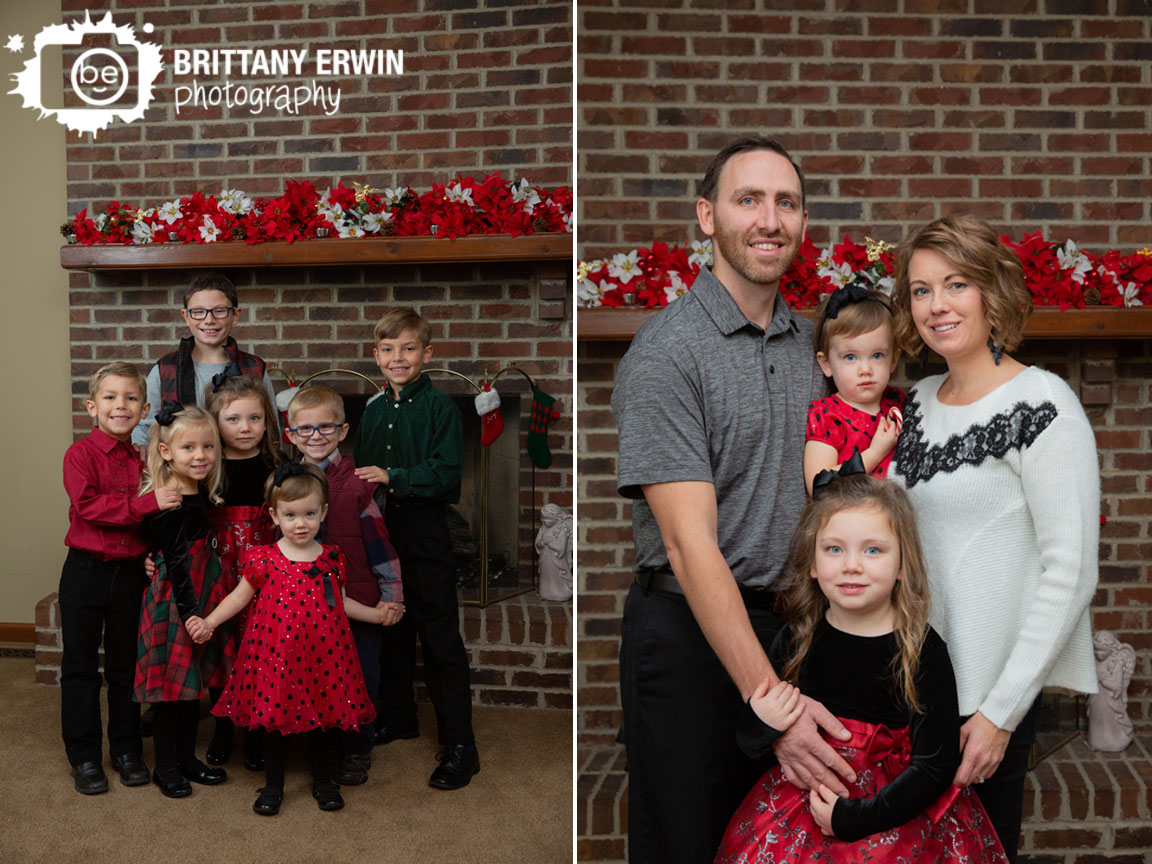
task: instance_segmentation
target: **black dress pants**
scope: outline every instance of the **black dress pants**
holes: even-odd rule
[[[751,761],[737,748],[734,723],[743,703],[739,692],[704,637],[683,597],[647,591],[634,583],[626,600],[621,649],[621,681],[628,778],[629,864],[708,864],[712,862],[729,819],[771,760]],[[771,611],[749,608],[748,613],[757,636],[766,652],[784,621]]]
[[[398,730],[414,729],[418,723],[413,687],[416,636],[420,635],[425,683],[435,711],[440,744],[474,744],[468,659],[460,632],[454,562],[444,505],[414,505],[389,498],[385,510],[387,530],[400,562],[406,613],[397,624],[385,628],[381,651],[380,706],[377,724]]]
[[[972,787],[984,806],[1011,863],[1016,861],[1018,847],[1022,825],[1023,791],[1031,747],[1034,740],[1036,713],[1040,702],[1036,701],[1012,734],[1003,758],[995,774]],[[970,718],[964,717],[961,723]]]
[[[70,549],[63,567],[58,593],[63,647],[61,666],[61,708],[62,736],[70,765],[102,761],[102,731],[100,704],[99,648],[104,643],[104,677],[108,686],[108,735],[110,755],[141,754],[140,705],[132,700],[140,610],[146,582],[141,558],[106,562],[85,551]]]

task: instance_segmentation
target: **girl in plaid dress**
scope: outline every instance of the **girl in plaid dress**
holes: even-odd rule
[[[264,502],[264,487],[267,479],[281,459],[277,438],[276,416],[263,382],[250,377],[223,373],[215,379],[206,407],[217,423],[223,447],[223,503],[209,512],[221,568],[220,581],[225,594],[231,592],[239,582],[241,556],[250,549],[275,542],[279,533]],[[213,705],[218,702],[246,627],[247,613],[242,611],[221,631],[225,660],[208,683]],[[217,717],[205,759],[210,765],[222,765],[230,759],[234,738],[234,724],[229,717]],[[244,764],[250,771],[263,769],[262,740],[260,729],[248,728],[244,735]]]
[[[143,599],[138,643],[134,698],[154,705],[155,782],[167,797],[185,797],[191,793],[190,781],[212,786],[224,781],[227,772],[200,763],[194,752],[200,697],[223,657],[222,638],[198,646],[189,634],[188,621],[207,613],[223,597],[219,561],[214,553],[208,513],[220,499],[221,474],[219,433],[210,415],[198,407],[166,403],[155,419],[146,453],[146,469],[140,495],[161,488],[177,488],[182,494],[181,507],[150,516],[144,526],[157,567]]]

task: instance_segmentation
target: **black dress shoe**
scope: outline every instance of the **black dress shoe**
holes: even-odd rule
[[[283,790],[271,787],[263,787],[258,790],[259,795],[252,807],[253,811],[261,815],[271,816],[278,814],[283,800]]]
[[[192,792],[191,786],[176,767],[168,767],[162,770],[154,770],[152,777],[153,781],[160,789],[163,795],[170,798],[180,798],[189,796]]]
[[[418,727],[413,727],[406,729],[398,729],[394,727],[384,726],[379,726],[375,732],[374,741],[375,745],[384,745],[396,740],[418,738],[420,733]]]
[[[262,753],[246,752],[244,756],[244,765],[247,770],[255,772],[263,771],[265,766],[264,759]]]
[[[431,775],[428,786],[441,789],[450,790],[461,788],[469,784],[472,776],[479,772],[480,768],[477,748],[473,745],[445,745],[437,757],[440,764]]]
[[[179,773],[187,780],[204,785],[217,785],[227,780],[227,773],[225,769],[216,767],[211,767],[197,760],[189,765],[179,765]]]
[[[345,755],[340,761],[336,776],[336,782],[341,786],[354,786],[361,785],[367,782],[371,765],[371,754],[353,754]]]
[[[319,809],[323,811],[334,811],[344,808],[344,801],[336,784],[331,782],[327,782],[315,785],[312,793],[318,804]]]
[[[147,785],[150,779],[150,773],[140,756],[134,753],[124,753],[126,754],[111,757],[111,764],[114,770],[118,772],[121,784],[129,787]]]
[[[74,781],[75,789],[82,794],[93,795],[107,792],[109,787],[107,776],[98,762],[86,762],[75,766],[71,770],[71,775]]]

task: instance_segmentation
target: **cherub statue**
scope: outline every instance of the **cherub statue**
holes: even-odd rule
[[[1100,751],[1117,752],[1124,750],[1133,740],[1133,725],[1127,714],[1127,691],[1135,666],[1135,652],[1132,646],[1120,642],[1113,633],[1106,631],[1096,633],[1093,640],[1099,686],[1099,692],[1088,697],[1088,727],[1087,742],[1089,747]]]
[[[545,504],[541,511],[542,526],[535,539],[535,547],[539,556],[539,595],[545,600],[568,600],[572,595],[572,518],[556,504]]]

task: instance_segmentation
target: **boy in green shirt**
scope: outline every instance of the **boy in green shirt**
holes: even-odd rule
[[[389,387],[369,404],[357,431],[353,453],[358,478],[387,487],[384,515],[388,532],[399,557],[407,613],[397,624],[385,630],[376,743],[419,736],[413,685],[416,634],[420,635],[426,685],[435,709],[441,753],[428,785],[442,789],[462,788],[480,768],[471,721],[471,701],[468,659],[459,630],[455,570],[445,508],[459,501],[461,483],[462,419],[451,398],[434,387],[422,367],[431,359],[430,324],[413,309],[404,307],[386,314],[374,327],[374,357]]]

